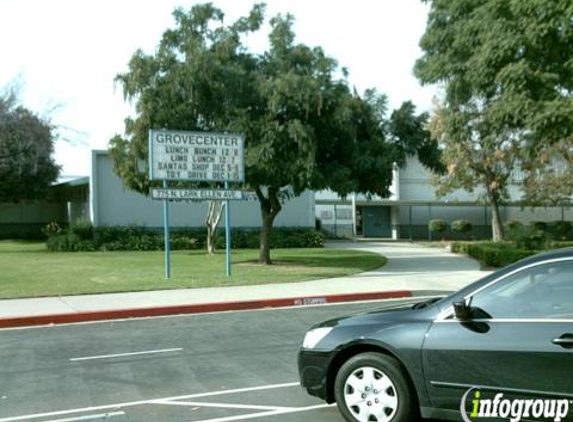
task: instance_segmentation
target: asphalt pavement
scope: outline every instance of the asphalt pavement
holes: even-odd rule
[[[64,422],[87,421],[136,422],[212,422],[251,421],[292,422],[296,421],[341,422],[337,409],[307,395],[298,384],[296,357],[304,333],[313,324],[337,316],[396,305],[405,301],[388,301],[291,308],[124,320],[43,327],[7,329],[0,331],[0,422]]]

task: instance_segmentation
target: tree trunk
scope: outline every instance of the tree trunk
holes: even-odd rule
[[[259,186],[255,190],[258,198],[260,202],[262,221],[260,236],[260,247],[259,262],[268,265],[272,265],[272,261],[270,252],[271,248],[271,238],[274,220],[282,208],[278,196],[279,188],[268,187],[268,197],[265,196]]]
[[[209,209],[205,223],[207,227],[207,250],[209,255],[215,255],[215,238],[216,230],[222,216],[223,211],[225,206],[225,202],[213,201],[209,201]]]
[[[494,242],[499,242],[504,240],[504,232],[502,218],[501,220],[499,193],[493,190],[488,189],[488,198],[490,202],[492,209],[492,238]]]
[[[215,253],[215,245],[214,232],[215,232],[210,225],[207,225],[207,250],[209,255],[214,255]]]
[[[274,218],[271,213],[262,210],[262,223],[260,237],[260,247],[259,262],[268,265],[272,265],[272,261],[270,253],[271,245],[271,240]]]

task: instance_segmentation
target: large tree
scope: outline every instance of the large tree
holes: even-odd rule
[[[256,63],[253,57],[245,51],[241,41],[243,35],[258,29],[262,23],[264,9],[263,5],[256,5],[249,15],[228,26],[223,25],[223,12],[209,4],[195,6],[189,13],[179,9],[174,11],[176,28],[165,31],[155,55],[147,55],[138,50],[129,61],[129,72],[118,75],[116,79],[122,86],[125,98],[136,103],[137,118],[126,118],[125,136],[115,136],[110,143],[110,151],[115,164],[115,171],[123,180],[126,187],[147,194],[151,185],[147,172],[148,148],[148,129],[167,128],[173,130],[228,131],[242,131],[240,123],[245,120],[246,109],[253,101],[254,71]],[[215,246],[214,236],[223,208],[221,203],[211,200],[206,218],[208,253],[213,254]],[[177,183],[178,186],[196,187],[206,184],[188,183]]]
[[[507,187],[511,180],[512,171],[517,167],[525,169],[539,169],[544,166],[535,151],[548,145],[569,140],[573,131],[573,67],[570,60],[573,55],[573,4],[567,0],[426,0],[430,5],[428,24],[420,43],[424,55],[416,62],[415,73],[422,82],[443,85],[445,92],[444,102],[436,117],[440,122],[436,126],[445,146],[444,157],[447,173],[441,184],[443,192],[458,188],[483,188],[493,211],[492,223],[494,240],[503,239],[503,228],[498,207],[507,197]]]
[[[573,138],[569,137],[553,144],[539,144],[530,152],[536,159],[526,161],[523,167],[523,185],[526,203],[533,206],[570,206],[573,202]]]
[[[113,137],[110,145],[116,171],[130,188],[146,193],[151,185],[144,164],[147,159],[148,130],[155,128],[186,130],[210,130],[240,132],[246,135],[246,185],[254,190],[259,200],[262,217],[260,262],[271,263],[270,251],[272,227],[286,197],[299,194],[308,189],[332,189],[342,195],[357,192],[387,196],[391,180],[393,163],[413,148],[397,148],[409,142],[400,138],[402,127],[395,131],[395,139],[390,137],[387,118],[385,97],[370,89],[363,97],[351,91],[342,71],[335,60],[327,56],[321,48],[295,43],[292,15],[276,16],[270,20],[269,49],[261,55],[249,52],[243,43],[246,34],[260,29],[264,21],[264,5],[255,5],[249,15],[228,25],[223,24],[223,12],[209,4],[195,6],[188,12],[179,9],[174,12],[176,27],[165,32],[155,54],[147,55],[140,51],[136,52],[129,63],[129,71],[117,76],[127,98],[135,101],[137,117],[126,120],[126,135]],[[412,107],[405,118],[419,119]],[[416,138],[420,148],[428,142]]]
[[[54,140],[53,128],[49,122],[41,118],[33,112],[18,104],[17,95],[8,88],[0,97],[0,202],[9,202],[16,203],[22,201],[41,199],[46,196],[48,188],[57,178],[60,168],[56,165],[52,156],[54,149]]]

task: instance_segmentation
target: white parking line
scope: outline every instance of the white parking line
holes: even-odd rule
[[[242,415],[212,419],[208,419],[197,421],[191,421],[194,422],[229,422],[250,419],[254,419],[271,416],[294,413],[305,412],[330,407],[335,405],[333,404],[320,404],[322,405],[317,405],[298,408],[286,409],[281,409],[273,411],[264,412]]]
[[[6,422],[23,421],[48,417],[68,415],[76,413],[84,413],[88,412],[131,407],[152,404],[163,401],[170,401],[190,399],[222,395],[273,389],[285,388],[299,386],[298,382],[277,384],[229,390],[221,390],[213,392],[201,393],[180,396],[168,397],[153,399],[111,404],[107,405],[95,406],[58,411],[25,415],[4,418],[0,418],[0,422]]]
[[[234,394],[246,392],[250,392],[264,390],[284,388],[298,386],[301,384],[298,382],[291,382],[293,383],[288,383],[267,385],[255,387],[244,388],[229,390],[221,390],[213,392],[201,393],[183,396],[173,397],[154,400],[149,401],[148,403],[153,403],[157,401],[174,401],[181,400],[198,398],[203,397],[207,397],[230,394]],[[1,419],[0,422],[4,422]]]
[[[113,358],[131,356],[144,355],[149,354],[170,353],[184,350],[181,348],[172,348],[170,349],[152,350],[148,351],[134,352],[117,354],[101,355],[98,356],[82,357],[68,359],[72,362],[91,360]]]
[[[44,421],[42,422],[71,422],[91,420],[99,419],[103,418],[107,419],[111,417],[125,415],[124,411],[120,411],[118,412],[106,413],[93,415],[89,415],[70,418]]]
[[[288,410],[297,409],[292,407],[272,406],[249,405],[239,404],[213,403],[211,402],[199,402],[177,401],[156,401],[152,404],[174,405],[176,406],[199,407],[205,407],[220,408],[235,409],[258,410],[265,410],[269,411],[282,410]]]

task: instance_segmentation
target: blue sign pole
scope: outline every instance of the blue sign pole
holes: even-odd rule
[[[165,250],[165,278],[169,279],[171,275],[170,249],[170,240],[169,217],[169,202],[166,198],[164,201],[163,214],[164,212],[164,228]],[[163,180],[163,187],[167,189],[167,181]]]
[[[226,199],[225,204],[225,224],[226,246],[226,273],[227,277],[231,277],[231,240],[230,217],[230,201]],[[225,182],[225,189],[229,189],[228,182]]]

